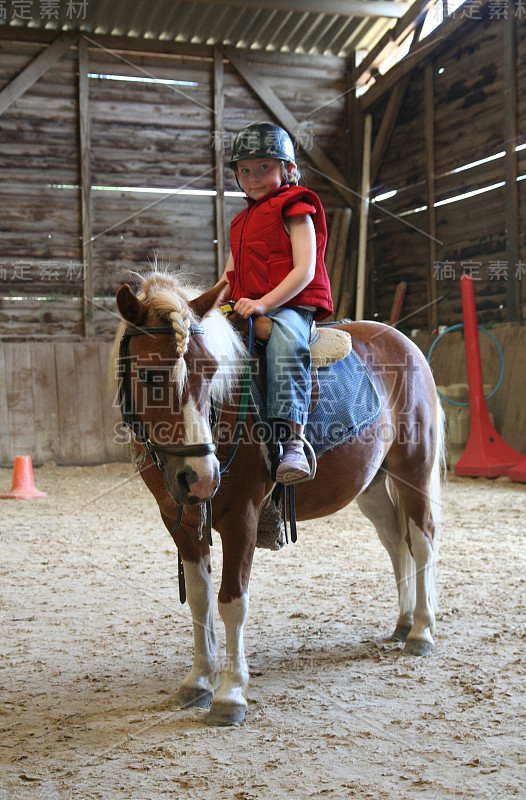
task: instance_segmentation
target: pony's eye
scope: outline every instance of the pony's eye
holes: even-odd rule
[[[139,378],[142,383],[146,385],[158,386],[162,385],[164,381],[165,373],[159,370],[149,369],[139,369]]]

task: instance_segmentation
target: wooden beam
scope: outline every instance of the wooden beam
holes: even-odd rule
[[[355,317],[357,321],[362,320],[364,316],[367,263],[368,228],[369,216],[370,194],[370,167],[372,124],[372,115],[367,114],[364,119],[363,151],[362,174],[360,205],[359,228],[358,259],[357,272],[356,305]]]
[[[88,46],[86,40],[81,37],[78,43],[78,76],[79,118],[79,150],[80,160],[82,229],[81,234],[83,274],[83,321],[84,335],[91,338],[94,332],[93,317],[94,307],[92,241],[91,184],[89,114],[89,75]]]
[[[416,0],[402,18],[386,33],[352,73],[351,80],[355,86],[366,85],[376,72],[378,67],[392,51],[396,50],[407,38],[425,16],[428,10],[435,5],[436,0]]]
[[[515,149],[517,140],[517,70],[516,14],[510,12],[502,22],[503,30],[503,66],[504,82],[503,105],[503,135],[506,153],[504,166],[505,184],[505,216],[506,254],[508,265],[507,298],[507,321],[512,322],[520,322],[520,286],[516,274],[520,251],[519,236],[519,212],[517,178],[517,158]]]
[[[434,123],[434,72],[435,68],[433,60],[426,64],[424,76],[424,117],[425,139],[425,160],[426,166],[428,234],[428,324],[431,331],[436,330],[438,326],[437,297],[437,286],[435,274],[436,252],[436,228],[435,195],[435,166]]]
[[[128,56],[151,54],[172,58],[185,57],[197,58],[213,62],[215,46],[209,45],[157,40],[122,36],[104,35],[90,35],[89,39],[117,53],[124,53]],[[338,71],[345,69],[345,58],[333,55],[308,55],[289,52],[250,50],[251,58],[260,63],[303,68],[325,69]],[[56,32],[40,29],[0,26],[0,41],[14,41],[18,43],[49,44],[56,38]],[[97,49],[95,44],[90,44],[90,49]]]
[[[391,138],[406,91],[409,80],[407,76],[396,84],[390,96],[388,104],[383,116],[372,150],[371,159],[371,186],[373,186],[376,180],[388,145]]]
[[[53,43],[37,56],[0,92],[0,116],[20,97],[51,67],[67,52],[79,36],[66,31],[54,39]]]
[[[199,3],[209,5],[236,6],[243,9],[261,9],[276,10],[285,12],[296,11],[303,13],[328,14],[349,17],[378,18],[400,18],[409,9],[409,4],[402,2],[392,2],[392,0],[289,0],[285,3],[281,0],[195,0]]]
[[[245,58],[232,48],[226,46],[221,48],[225,56],[236,70],[244,79],[260,100],[278,121],[294,138],[294,134],[301,131],[300,123],[279,98],[265,80],[261,78]],[[352,208],[356,208],[355,195],[347,184],[346,179],[333,164],[320,147],[312,142],[303,148],[305,154]]]
[[[214,71],[213,75],[214,87],[214,104],[213,143],[214,151],[216,195],[215,200],[216,250],[216,257],[217,277],[220,278],[223,273],[225,265],[225,251],[226,247],[225,232],[224,163],[225,158],[224,139],[224,70],[222,53],[215,47],[214,56]]]
[[[396,84],[390,96],[389,101],[373,146],[371,158],[371,174],[370,181],[372,186],[374,185],[397,120],[405,95],[406,90],[409,82],[409,76],[405,76],[400,82]],[[424,16],[418,23],[414,30],[413,38],[409,53],[418,47],[419,38],[427,13]]]
[[[346,172],[349,183],[354,189],[354,174],[359,171],[356,168],[354,144],[356,139],[355,132],[354,120],[359,118],[359,111],[356,100],[356,91],[350,81],[350,76],[355,64],[355,54],[353,53],[347,60],[345,73],[346,97],[346,145],[345,149],[346,159]]]
[[[420,47],[396,64],[375,82],[359,99],[360,109],[363,114],[367,111],[388,91],[403,77],[408,74],[424,60],[429,58],[437,48],[445,47],[448,38],[454,34],[462,27],[468,28],[479,21],[491,0],[477,0],[477,12],[480,16],[476,19],[470,18],[464,18],[458,13],[444,21],[435,31],[423,40]]]

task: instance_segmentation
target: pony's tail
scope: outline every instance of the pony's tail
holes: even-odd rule
[[[437,437],[435,457],[431,476],[429,493],[431,504],[431,512],[435,528],[433,541],[434,563],[436,564],[438,557],[438,551],[441,533],[442,506],[441,501],[441,488],[447,474],[446,453],[446,423],[445,414],[439,398],[437,395],[437,404],[436,421]]]
[[[437,395],[436,414],[436,445],[433,464],[430,479],[429,490],[430,512],[434,523],[433,550],[433,564],[429,587],[430,597],[434,611],[438,610],[435,581],[435,576],[441,530],[441,486],[446,474],[445,429],[445,415],[439,398]],[[414,612],[416,600],[416,584],[415,563],[411,554],[406,537],[407,529],[407,520],[397,488],[393,480],[387,475],[387,488],[396,512],[400,537],[399,542],[399,563],[400,567],[399,600],[401,614]]]

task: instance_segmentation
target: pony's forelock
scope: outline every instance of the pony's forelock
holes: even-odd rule
[[[238,333],[218,309],[211,310],[202,320],[198,320],[189,305],[190,301],[202,294],[204,290],[192,284],[189,278],[179,273],[170,273],[156,268],[145,277],[137,296],[144,303],[149,306],[161,322],[170,324],[174,330],[178,356],[172,372],[172,378],[181,397],[187,375],[184,357],[189,343],[191,325],[198,322],[203,326],[206,347],[218,362],[218,368],[212,380],[211,389],[212,399],[219,404],[231,397],[234,387],[240,378],[246,362],[247,352]],[[109,378],[114,389],[117,372],[116,367],[120,342],[127,323],[123,321],[119,326],[113,345],[110,363],[112,366]]]

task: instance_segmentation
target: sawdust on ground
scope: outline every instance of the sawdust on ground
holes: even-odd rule
[[[434,655],[419,660],[400,656],[400,646],[385,640],[396,622],[396,597],[390,563],[371,526],[353,505],[332,517],[299,525],[299,542],[277,553],[257,550],[251,587],[251,610],[246,629],[246,648],[251,674],[248,717],[242,725],[227,729],[208,728],[201,709],[178,710],[173,695],[191,662],[192,633],[188,607],[178,604],[176,551],[148,491],[125,463],[86,468],[45,466],[35,470],[35,483],[49,498],[38,501],[0,501],[0,578],[2,633],[0,644],[0,800],[127,799],[272,800],[276,798],[408,798],[510,800],[526,796],[525,708],[525,487],[503,479],[450,479],[444,491],[444,527],[438,575],[440,606]],[[221,546],[217,535],[212,557],[217,584],[221,566]],[[9,489],[12,471],[0,469],[0,489]]]

